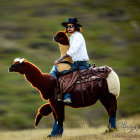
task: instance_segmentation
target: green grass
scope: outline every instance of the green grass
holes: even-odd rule
[[[80,120],[79,124],[80,124],[79,128],[73,128],[65,127],[65,130],[62,137],[58,137],[50,138],[53,140],[78,140],[90,140],[94,139],[98,140],[102,139],[106,140],[119,139],[139,139],[140,135],[140,131],[138,127],[140,123],[139,120],[139,115],[135,116],[133,116],[129,118],[127,118],[119,119],[118,122],[119,122],[117,128],[118,126],[118,131],[116,131],[109,133],[104,133],[106,129],[106,126],[102,125],[103,126],[94,127],[90,127],[88,122],[83,120]],[[49,135],[51,131],[51,129],[42,129],[39,128],[35,129],[30,129],[15,131],[1,131],[0,136],[2,140],[9,140],[7,139],[14,140],[25,140],[23,139],[29,140],[33,139],[34,140],[48,140],[51,139],[47,137],[48,133]]]

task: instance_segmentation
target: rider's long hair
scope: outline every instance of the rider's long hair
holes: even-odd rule
[[[77,25],[73,25],[75,26],[75,30],[79,32],[82,32],[82,28]]]

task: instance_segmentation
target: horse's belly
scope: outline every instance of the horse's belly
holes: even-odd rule
[[[97,81],[91,81],[93,82],[88,83],[90,82],[85,83],[81,83],[81,86],[80,84],[76,84],[74,88],[70,93],[71,93],[72,103],[70,106],[76,108],[89,106],[95,103],[96,103],[96,102],[98,99],[98,91],[99,89]]]

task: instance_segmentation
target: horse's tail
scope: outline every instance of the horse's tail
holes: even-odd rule
[[[35,126],[36,128],[39,123],[42,117],[45,116],[49,115],[52,111],[52,109],[49,103],[48,103],[46,104],[45,104],[38,109],[38,112],[35,119]]]
[[[112,70],[111,71],[108,76],[107,79],[108,86],[109,92],[116,96],[117,99],[120,93],[120,83],[118,75]]]

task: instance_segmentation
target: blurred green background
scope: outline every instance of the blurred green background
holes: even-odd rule
[[[60,55],[58,45],[53,41],[53,37],[57,31],[63,31],[64,27],[61,26],[61,22],[67,21],[67,17],[77,17],[83,26],[82,33],[85,38],[90,59],[90,63],[96,63],[97,66],[106,65],[110,66],[116,71],[120,78],[121,86],[121,91],[120,96],[118,99],[118,111],[117,116],[118,118],[127,117],[140,113],[140,89],[139,91],[140,83],[140,66],[139,62],[140,48],[140,0],[71,0],[69,1],[63,0],[0,0],[0,130],[34,128],[34,119],[39,107],[47,102],[42,100],[37,90],[31,87],[31,85],[25,80],[23,76],[16,73],[8,73],[8,68],[16,57],[24,58],[33,63],[42,70],[40,71],[49,73],[54,62]],[[99,101],[95,105],[87,108],[73,109],[66,106],[66,116],[65,127],[79,127],[81,119],[88,122],[90,126],[97,126],[105,124],[107,125],[108,117],[107,112]],[[52,127],[53,123],[53,119],[51,115],[43,119],[39,125],[39,128],[43,128]]]

